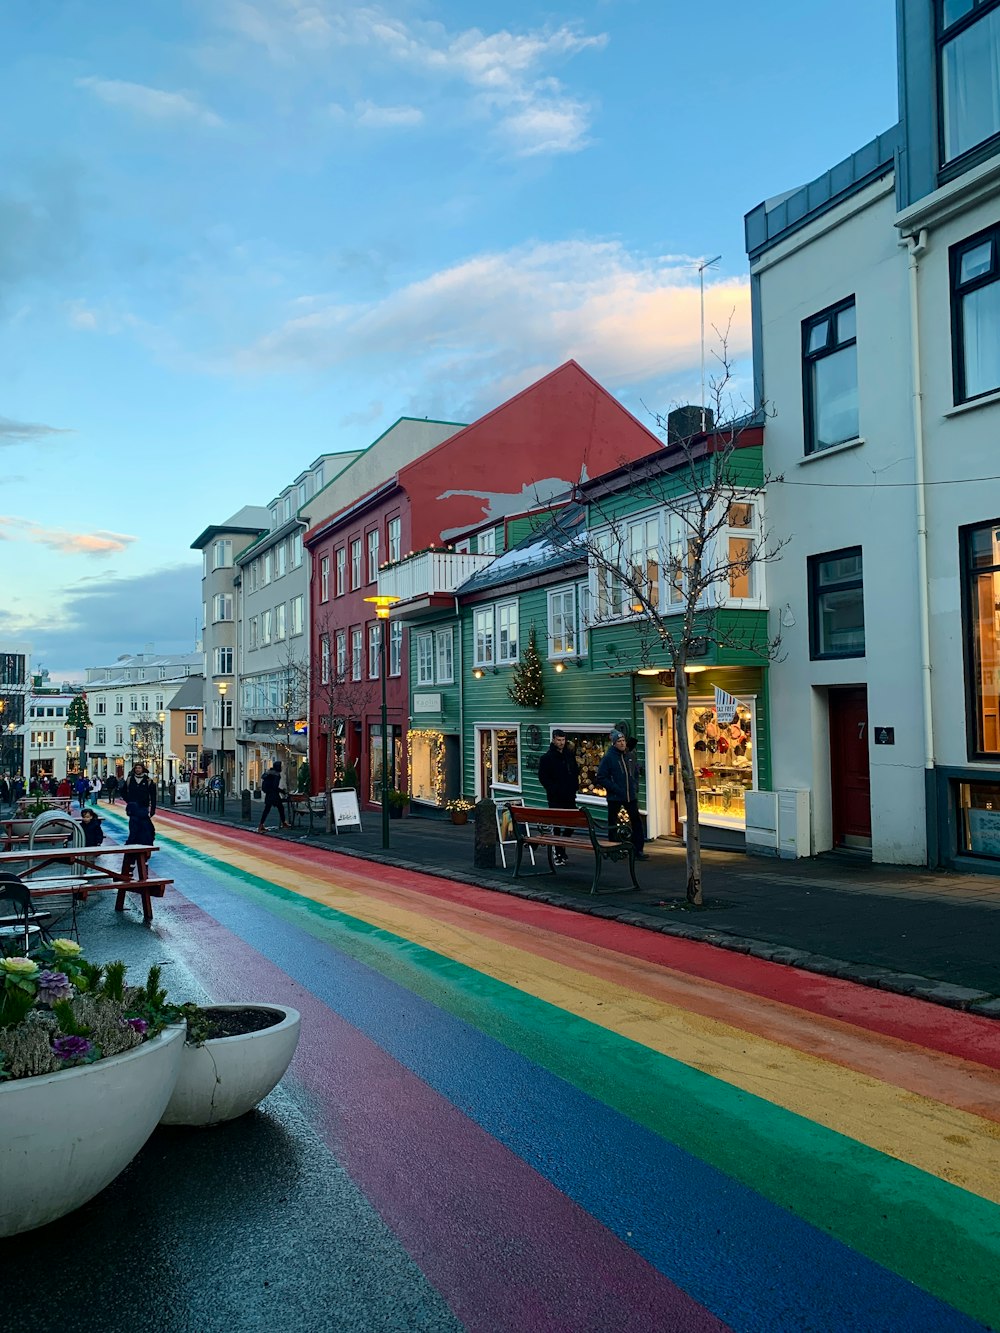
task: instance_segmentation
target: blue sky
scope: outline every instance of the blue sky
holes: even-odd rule
[[[723,253],[706,291],[710,322],[735,314],[731,349],[739,359],[749,348],[742,214],[762,199],[812,178],[896,120],[893,5],[887,0],[691,4],[684,0],[583,0],[541,8],[514,0],[388,0],[383,6],[307,0],[5,0],[0,112],[8,131],[0,152],[0,637],[28,638],[56,678],[154,642],[161,651],[193,647],[200,568],[190,540],[245,503],[264,503],[320,452],[364,446],[402,413],[470,420],[572,355],[636,412],[698,397],[698,304],[693,260]]]

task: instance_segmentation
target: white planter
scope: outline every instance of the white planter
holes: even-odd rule
[[[185,1045],[176,1085],[161,1120],[162,1124],[206,1127],[236,1118],[253,1109],[275,1086],[286,1071],[297,1045],[300,1028],[300,1016],[297,1010],[284,1006],[248,1003],[206,1006],[213,1009],[236,1010],[249,1007],[270,1011],[282,1017],[280,1022],[256,1032],[212,1039],[199,1046]]]
[[[0,1236],[10,1236],[42,1226],[80,1207],[107,1186],[134,1158],[156,1127],[176,1082],[184,1047],[184,1027],[174,1026],[138,1047],[117,1056],[51,1074],[0,1083]]]

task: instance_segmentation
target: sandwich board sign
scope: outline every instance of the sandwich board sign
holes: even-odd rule
[[[338,834],[343,831],[353,828],[362,829],[357,790],[353,788],[332,789],[330,795],[332,807],[334,826]]]
[[[191,792],[190,783],[186,782],[176,782],[174,792],[174,805],[191,804]]]

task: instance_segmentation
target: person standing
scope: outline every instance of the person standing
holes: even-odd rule
[[[135,764],[119,793],[123,798],[127,806],[133,804],[140,806],[151,819],[156,810],[156,786],[149,778],[145,765],[140,761]]]
[[[257,832],[262,834],[266,832],[265,823],[268,814],[272,808],[277,808],[279,815],[281,828],[288,828],[292,826],[285,820],[285,811],[282,799],[281,776],[282,765],[280,761],[275,761],[261,779],[261,788],[264,795],[264,805]]]
[[[549,809],[575,810],[579,781],[579,771],[574,751],[567,743],[565,732],[557,728],[552,734],[550,746],[539,762],[538,771],[539,780],[545,791]],[[557,847],[554,852],[555,865],[565,865],[568,860],[565,850]],[[555,829],[557,834],[572,836],[572,829]]]
[[[618,817],[623,808],[628,815],[631,837],[637,859],[648,859],[644,851],[644,838],[642,818],[638,806],[638,793],[636,780],[627,761],[627,744],[625,735],[616,729],[610,733],[611,744],[598,767],[596,776],[599,783],[605,788],[608,807],[608,835],[612,840],[618,836]]]
[[[109,804],[113,805],[115,801],[118,784],[118,779],[116,774],[113,772],[107,776],[104,788]]]

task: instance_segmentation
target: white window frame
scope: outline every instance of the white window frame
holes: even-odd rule
[[[213,543],[213,569],[217,570],[231,567],[233,563],[233,556],[232,552],[233,546],[232,539],[220,539]]]
[[[275,606],[275,641],[279,642],[286,640],[287,618],[286,603],[283,602]]]
[[[261,612],[260,619],[260,643],[262,647],[271,644],[272,614],[272,610],[268,608]]]
[[[418,685],[433,685],[435,681],[435,660],[434,637],[433,633],[429,631],[423,631],[414,635],[414,653],[416,672],[416,680]]]
[[[292,637],[302,634],[304,629],[304,596],[300,593],[291,599],[290,634]]]
[[[267,550],[262,557],[263,566],[262,581],[262,586],[266,586],[270,584],[272,580],[273,562],[273,555],[271,550]]]
[[[230,676],[233,674],[234,648],[226,646],[219,646],[214,649],[213,676]],[[228,660],[228,668],[226,663]]]
[[[342,629],[336,631],[335,639],[336,651],[335,667],[336,671],[337,682],[345,680],[347,669],[347,631]]]
[[[495,641],[496,663],[500,665],[514,665],[518,660],[521,652],[519,625],[519,606],[518,599],[507,599],[495,604]],[[507,646],[503,646],[505,633]],[[511,638],[513,638],[513,652],[511,648]],[[513,635],[511,635],[511,626],[513,626]],[[507,624],[503,625],[506,616]]]
[[[104,716],[106,713],[106,700],[104,696],[98,696],[95,701],[95,713],[99,716]]]
[[[454,684],[454,636],[453,627],[449,627],[434,632],[434,664],[436,684]]]
[[[187,712],[185,715],[185,736],[196,736],[198,733],[198,716],[197,712]]]
[[[496,553],[496,528],[489,528],[479,533],[477,537],[477,553],[495,555]]]
[[[228,622],[233,621],[233,593],[216,593],[213,599],[213,623]]]
[[[351,540],[350,546],[351,558],[351,581],[350,586],[352,591],[359,589],[362,585],[363,568],[362,563],[362,540],[360,536]]]
[[[320,636],[320,683],[324,685],[329,684],[330,678],[330,645],[329,636],[325,634]]]
[[[380,679],[381,669],[381,660],[380,627],[381,621],[370,622],[367,628],[368,664],[368,677],[371,681]]]
[[[356,681],[363,680],[363,655],[364,651],[363,640],[363,635],[361,627],[352,627],[351,632],[351,680]]]
[[[329,579],[330,561],[328,555],[323,555],[320,560],[320,601],[326,603],[329,599]]]
[[[345,591],[346,571],[346,546],[341,546],[337,548],[335,557],[336,567],[336,576],[335,595],[339,597],[343,595]]]
[[[495,664],[496,642],[495,644],[494,607],[491,605],[474,608],[473,621],[473,665],[477,667],[491,667]]]
[[[248,650],[255,650],[258,646],[258,619],[255,615],[248,619]]]
[[[732,596],[729,586],[719,587],[720,600],[728,607],[762,609],[766,608],[764,565],[759,556],[761,547],[763,522],[761,496],[734,496],[730,506],[749,505],[753,512],[753,521],[749,527],[726,527],[720,531],[719,540],[724,544],[717,563],[730,559],[730,542],[737,540],[750,540],[752,553],[757,553],[758,558],[751,563],[748,573],[750,591],[748,596],[741,598]]]
[[[301,567],[304,557],[303,534],[300,530],[295,533],[291,539],[291,565],[292,569]]]
[[[581,635],[577,585],[571,584],[549,590],[547,596],[547,612],[548,656],[550,660],[561,660],[574,658],[580,655],[580,645]],[[572,646],[566,647],[566,622],[565,603],[568,598],[571,606],[570,622],[572,637]],[[562,633],[557,636],[555,617],[557,613],[560,617]],[[562,647],[556,647],[556,638],[562,638]],[[558,601],[562,603],[562,609],[556,612],[555,606]]]
[[[95,729],[95,744],[101,746],[106,745],[106,732],[107,730],[105,726],[97,726]]]
[[[380,533],[378,528],[373,528],[366,533],[368,585],[377,583],[379,568],[379,561]]]
[[[280,541],[275,549],[275,578],[283,577],[287,571],[287,545],[285,541]]]
[[[400,621],[390,621],[390,635],[388,645],[388,676],[397,677],[401,676],[401,657],[403,626]]]
[[[401,521],[399,517],[388,519],[387,530],[387,559],[390,564],[400,561],[401,555]]]
[[[522,740],[520,724],[507,722],[489,723],[475,724],[475,782],[477,799],[488,797],[491,793],[481,791],[481,773],[479,759],[481,748],[481,732],[491,732],[491,765],[494,777],[492,789],[506,792],[521,793],[524,776]],[[518,761],[518,780],[515,785],[496,781],[497,765],[497,755],[496,734],[498,730],[512,731],[516,734]]]

